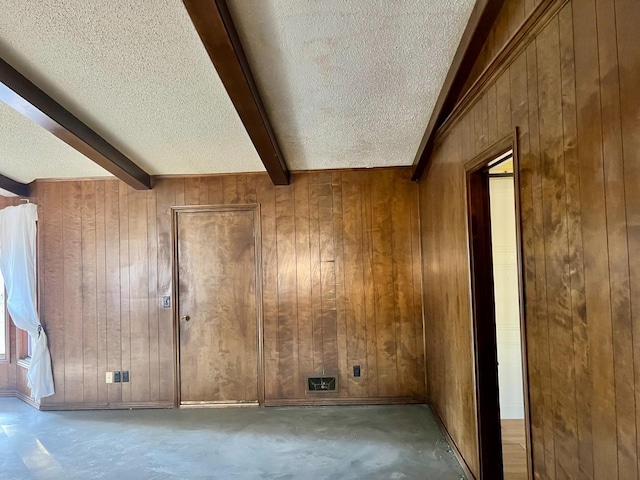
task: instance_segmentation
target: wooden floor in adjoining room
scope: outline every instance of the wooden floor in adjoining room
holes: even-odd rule
[[[503,461],[504,469],[504,480],[527,480],[527,469],[526,445],[524,420],[505,420],[501,420],[502,430]]]

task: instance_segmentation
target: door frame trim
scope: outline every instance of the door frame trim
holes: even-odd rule
[[[174,361],[174,407],[179,408],[194,408],[189,404],[181,405],[181,398],[179,319],[178,258],[178,213],[225,212],[248,211],[253,213],[254,252],[255,258],[255,288],[256,310],[256,327],[257,385],[258,403],[248,403],[228,404],[213,403],[206,405],[212,408],[218,408],[223,405],[228,406],[248,405],[259,406],[264,406],[265,398],[264,343],[263,291],[261,228],[261,208],[259,203],[245,204],[180,206],[171,206],[172,278],[172,297],[173,339]]]
[[[520,320],[520,339],[522,359],[523,396],[524,402],[526,451],[528,478],[533,479],[530,397],[530,386],[528,360],[526,311],[524,291],[523,248],[518,139],[519,130],[516,126],[513,133],[501,139],[464,165],[466,180],[467,206],[467,233],[469,252],[472,314],[473,346],[478,437],[479,479],[503,479],[502,464],[501,428],[495,429],[496,417],[499,428],[500,422],[497,370],[497,343],[496,338],[494,285],[489,204],[489,183],[488,164],[511,149],[513,153],[517,266]],[[472,192],[478,192],[482,194],[474,196]]]

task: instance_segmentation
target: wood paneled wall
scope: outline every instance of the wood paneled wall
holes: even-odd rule
[[[460,99],[467,92],[472,85],[482,74],[485,69],[489,66],[500,51],[516,33],[528,17],[533,13],[535,8],[544,1],[542,0],[505,0],[502,8],[475,63],[461,92]]]
[[[639,477],[640,389],[640,186],[640,45],[637,40],[637,27],[640,23],[640,3],[636,0],[575,0],[567,2],[547,2],[563,8],[540,25],[539,31],[510,58],[506,68],[477,93],[462,115],[439,135],[429,172],[420,184],[424,269],[428,392],[431,400],[473,472],[478,471],[467,235],[464,164],[519,126],[522,233],[534,471],[536,479],[635,479]],[[505,12],[527,10],[532,2],[506,0]],[[504,13],[498,24],[505,24]]]
[[[174,394],[174,359],[171,309],[161,309],[161,296],[171,294],[172,270],[170,206],[257,203],[261,204],[266,401],[270,403],[294,403],[315,398],[304,394],[305,373],[338,373],[340,389],[336,397],[321,396],[326,401],[364,402],[371,401],[425,401],[417,184],[410,182],[409,168],[384,169],[301,173],[293,174],[291,186],[274,187],[266,174],[158,178],[153,191],[136,191],[115,180],[37,182],[34,197],[39,207],[40,288],[42,317],[49,336],[57,394],[43,401],[43,408],[173,404]],[[130,383],[105,384],[105,371],[130,370]],[[353,378],[353,365],[361,365],[362,377]]]

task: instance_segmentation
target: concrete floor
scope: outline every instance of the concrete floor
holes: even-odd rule
[[[375,406],[220,409],[40,412],[16,399],[0,399],[0,478],[9,480],[30,479],[108,479],[129,480],[209,478],[214,479],[367,479],[402,479],[459,480],[465,477],[427,406]]]

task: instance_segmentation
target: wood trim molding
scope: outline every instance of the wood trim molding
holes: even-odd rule
[[[264,405],[268,407],[293,406],[329,406],[352,405],[390,405],[413,404],[425,404],[425,398],[419,397],[379,397],[337,398],[315,398],[293,399],[270,399],[265,401]]]
[[[3,189],[21,197],[29,197],[31,192],[30,191],[30,185],[19,182],[1,174],[0,175],[0,189]]]
[[[19,113],[51,133],[85,156],[135,189],[144,190],[151,189],[151,177],[131,160],[77,118],[5,61],[0,58],[0,100]]]
[[[427,128],[416,154],[412,176],[412,181],[419,181],[428,164],[433,151],[435,135],[444,120],[452,111],[479,54],[503,5],[504,0],[479,0],[475,5],[460,42],[431,115]]]
[[[528,361],[529,355],[526,313],[524,284],[525,280],[524,263],[524,251],[521,189],[520,184],[520,164],[519,141],[520,128],[515,127],[513,134],[513,172],[516,220],[517,268],[518,279],[520,324],[520,340],[521,354],[525,424],[527,471],[527,479],[533,480],[534,476],[532,429],[530,403],[530,385]]]
[[[173,401],[160,401],[156,402],[124,402],[102,403],[53,403],[41,404],[39,409],[43,411],[60,411],[83,410],[112,410],[135,409],[170,409],[175,407]]]
[[[496,478],[500,471],[494,468],[503,462],[501,444],[497,370],[497,353],[493,283],[489,203],[489,165],[496,158],[509,150],[513,151],[515,212],[520,324],[520,346],[522,354],[522,363],[528,478],[533,478],[530,406],[526,324],[524,301],[524,286],[522,224],[520,190],[518,138],[519,131],[516,127],[512,133],[501,139],[464,164],[467,181],[467,209],[473,325],[476,406],[478,437],[479,469],[481,478]]]
[[[440,416],[435,408],[431,404],[427,404],[433,414],[438,426],[444,435],[448,443],[457,459],[465,474],[469,480],[477,480],[476,476],[474,475],[469,466],[465,460],[459,449],[457,445],[451,436]]]
[[[256,327],[257,343],[256,347],[257,367],[257,386],[258,400],[255,405],[260,406],[264,405],[265,399],[264,337],[264,317],[262,299],[262,284],[263,280],[262,263],[262,225],[261,205],[257,203],[253,204],[235,204],[183,206],[171,206],[171,218],[172,224],[171,228],[172,270],[172,291],[173,337],[174,359],[174,399],[173,406],[181,408],[198,408],[200,405],[183,404],[181,400],[180,357],[179,283],[178,278],[178,214],[186,212],[212,212],[251,211],[253,215],[253,223],[256,283],[255,287],[256,307]],[[252,402],[243,404],[233,404],[237,406],[251,406]],[[206,406],[210,408],[216,404],[207,403]]]
[[[470,272],[474,370],[475,374],[475,391],[479,462],[479,478],[484,479],[501,479],[503,463],[501,440],[497,360],[497,342],[496,338],[494,284],[492,261],[491,226],[490,219],[488,163],[496,157],[491,155],[477,161],[472,160],[465,165],[466,175],[466,190],[468,245]]]
[[[509,134],[496,142],[487,148],[475,157],[464,164],[465,171],[469,172],[473,172],[487,165],[487,158],[495,158],[513,148],[515,154],[514,134]],[[514,169],[515,171],[515,164]]]
[[[544,28],[570,0],[543,0],[532,12],[479,76],[448,115],[442,122],[440,127],[435,134],[434,145],[438,145],[451,129],[475,104],[477,99],[488,90],[491,86],[510,66]]]
[[[245,402],[227,403],[224,402],[220,403],[182,403],[178,405],[178,408],[183,409],[208,409],[231,408],[259,408],[261,405],[257,402]]]
[[[41,406],[37,403],[36,403],[34,399],[20,391],[16,390],[0,390],[0,398],[16,398],[41,411]]]
[[[289,185],[290,175],[262,101],[225,0],[182,0],[196,30],[234,106],[270,177],[275,185]]]
[[[37,403],[33,398],[26,394],[22,392],[18,391],[16,391],[16,398],[39,410],[41,410],[41,404]]]

